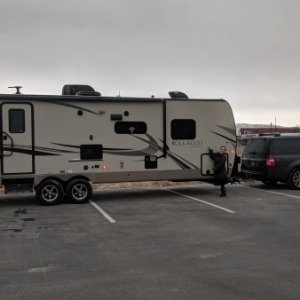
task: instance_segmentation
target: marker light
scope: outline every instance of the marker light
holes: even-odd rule
[[[101,170],[104,171],[108,171],[108,166],[106,164],[102,164],[104,165],[101,165]]]
[[[230,149],[229,153],[232,155],[235,155],[235,149]]]

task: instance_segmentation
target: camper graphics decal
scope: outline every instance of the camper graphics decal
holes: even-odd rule
[[[221,134],[213,131],[210,131],[213,133],[217,135],[222,137],[223,138],[224,138],[233,143],[236,143],[236,141]]]
[[[163,157],[163,146],[160,146],[156,140],[150,135],[146,133],[145,135],[148,139],[148,140],[139,136],[132,134],[129,135],[148,144],[148,147],[140,150],[129,149],[119,148],[111,148],[103,147],[103,152],[111,155],[140,156],[156,154],[159,150],[161,152],[160,156],[156,157],[159,159]],[[174,153],[170,152],[169,148],[166,144],[166,155],[170,158],[178,165],[183,169],[199,169],[199,167],[188,161],[182,157]],[[172,140],[172,146],[179,146],[184,147],[199,148],[203,146],[203,140]],[[54,100],[53,103],[60,106],[69,107],[74,109],[78,109],[94,115],[101,115],[101,113],[90,110],[83,107],[64,102]],[[64,150],[54,149],[47,149],[52,153],[40,152],[36,152],[35,155],[60,155],[57,153],[61,150],[62,154]],[[81,146],[73,145],[69,145],[57,143],[51,143],[58,146],[74,148],[79,150]],[[220,125],[216,125],[220,128],[234,135],[234,131],[231,129]],[[236,141],[233,140],[216,132],[212,131],[215,134],[223,137],[230,141],[235,143]],[[68,151],[71,153],[80,153],[76,152]],[[51,151],[55,151],[56,153],[51,152]],[[163,141],[160,142],[163,144]]]
[[[163,158],[163,146],[159,146],[159,142],[163,145],[163,141],[159,139],[156,140],[155,138],[148,134],[144,134],[148,139],[135,135],[129,135],[142,141],[148,145],[146,148],[139,150],[130,149],[126,148],[113,148],[103,147],[103,153],[112,155],[135,156],[141,156],[157,154],[158,150],[162,153],[156,158],[160,159]],[[179,166],[183,169],[198,169],[200,168],[182,157],[174,153],[170,152],[169,148],[166,144],[167,156],[170,158]],[[76,145],[71,145],[56,143],[51,143],[59,146],[76,148],[78,149],[81,147]]]
[[[182,169],[199,169],[199,168],[190,162],[188,161],[176,154],[168,152],[167,155],[168,156],[173,159],[173,161],[177,163]]]
[[[193,168],[195,169],[199,169],[199,168],[190,162],[185,159],[174,153],[170,152],[168,145],[166,145],[167,156],[169,157],[178,165],[183,169],[189,169]],[[145,135],[150,139],[148,140],[144,139],[140,137],[134,136],[137,138],[151,145],[152,145],[153,148],[157,149],[157,151],[161,151],[161,153],[163,153],[163,146],[159,146],[155,139],[148,134]],[[163,157],[163,154],[161,154],[158,158],[159,159]],[[163,141],[161,139],[157,139],[162,143],[163,145]]]
[[[220,125],[218,125],[216,126],[226,131],[232,135],[235,136],[236,135],[235,130],[236,129],[234,129]]]
[[[203,141],[201,140],[172,140],[172,146],[185,146],[195,148],[199,148],[203,146]]]
[[[93,114],[97,115],[101,114],[100,115],[102,114],[100,112],[98,113],[88,109],[82,107],[67,103],[58,101],[53,101],[54,104],[62,106],[69,107],[80,110]]]
[[[232,135],[235,136],[235,131],[234,129],[219,125],[217,125],[217,126],[225,131],[226,131]],[[232,139],[224,135],[217,132],[211,130],[211,132],[234,143],[235,145],[236,141],[235,139]]]
[[[77,152],[60,149],[49,148],[43,147],[35,147],[35,149],[33,151],[31,144],[30,146],[22,145],[14,145],[13,148],[9,147],[3,147],[3,151],[5,151],[15,153],[21,153],[30,155],[43,156],[52,156],[61,155],[64,153],[77,153]]]
[[[156,151],[161,151],[161,155],[157,158],[160,159],[163,157],[163,147],[159,145],[157,141],[151,136],[148,134],[144,134],[150,139],[148,140],[147,140],[138,136],[133,136],[138,139],[141,140],[150,145],[151,146],[145,149],[152,151],[150,152],[145,152],[141,155],[148,154],[154,154],[158,152]],[[176,154],[169,151],[169,147],[167,145],[167,156],[169,157],[178,165],[183,169],[190,169],[192,168],[199,169],[198,167]],[[164,141],[160,140],[161,144],[162,143]]]
[[[157,159],[163,158],[163,146],[160,146],[159,143],[163,144],[163,140],[153,138],[150,134],[144,134],[148,139],[139,136],[133,135],[129,135],[143,142],[148,146],[143,149],[137,150],[126,148],[115,148],[103,147],[103,153],[114,155],[137,156],[153,155],[160,151],[160,155],[158,155]],[[43,147],[35,146],[33,150],[32,145],[14,145],[13,148],[4,146],[2,150],[12,153],[21,153],[29,155],[42,156],[59,156],[65,154],[72,154],[70,153],[79,154],[80,152],[80,145],[76,145],[57,143],[53,142],[52,144],[58,146],[68,148],[72,148],[73,150],[60,149],[56,148]],[[178,155],[170,151],[168,146],[166,144],[166,155],[171,159],[179,166],[183,169],[198,169],[200,168],[189,161]],[[145,161],[142,158],[141,161]]]

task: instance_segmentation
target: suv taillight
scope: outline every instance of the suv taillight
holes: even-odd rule
[[[269,167],[274,167],[275,165],[275,159],[272,157],[268,157],[266,160],[266,166]]]

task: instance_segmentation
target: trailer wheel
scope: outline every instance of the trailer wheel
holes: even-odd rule
[[[37,197],[41,204],[46,205],[53,205],[58,203],[62,201],[64,194],[63,188],[61,184],[54,180],[49,180],[51,179],[41,182],[38,186],[36,192]]]
[[[66,191],[67,197],[74,203],[78,204],[87,202],[91,197],[92,195],[92,188],[90,184],[87,180],[83,179],[75,179],[73,180],[67,184]]]

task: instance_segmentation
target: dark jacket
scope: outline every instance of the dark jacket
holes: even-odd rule
[[[226,166],[226,154],[216,153],[215,153],[210,149],[209,151],[209,155],[214,162],[214,175],[215,179],[225,179],[226,181],[226,173],[227,175]]]

